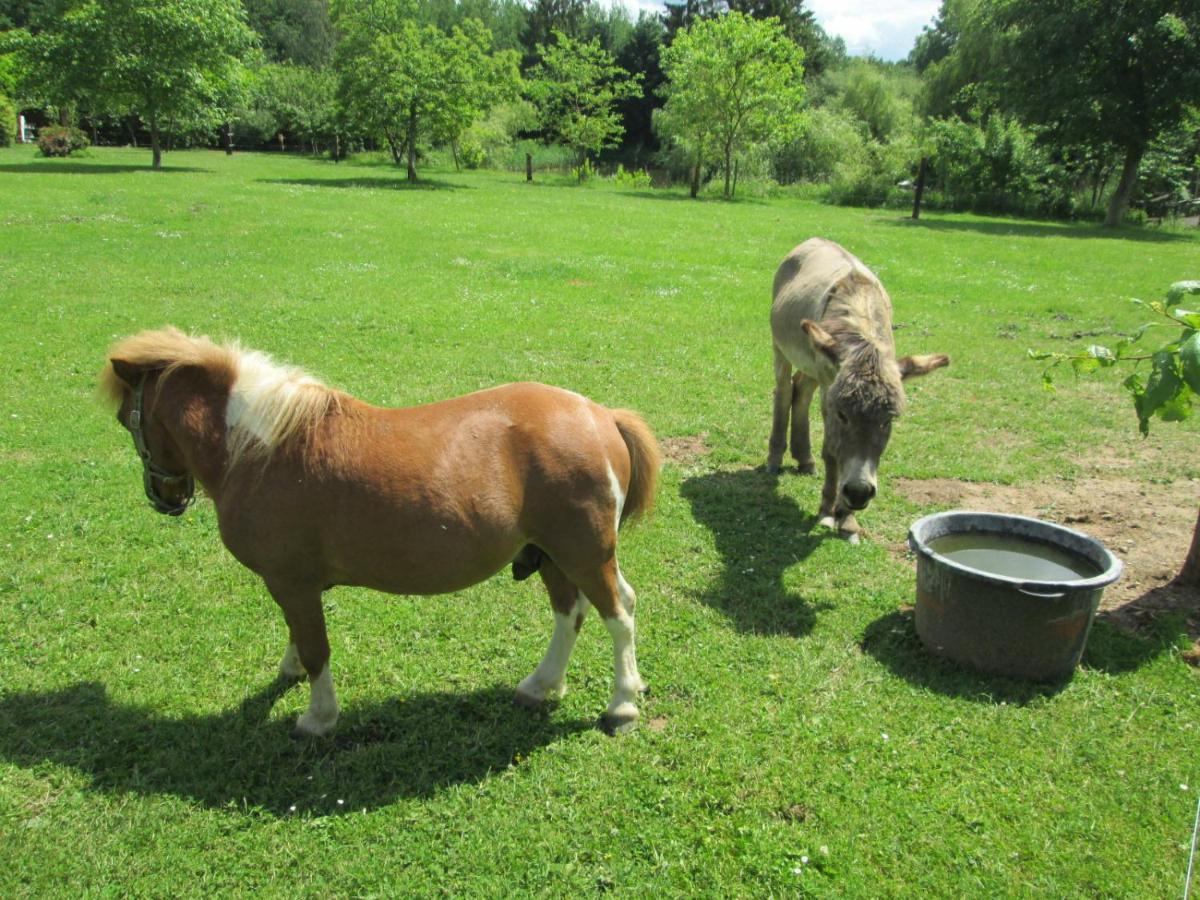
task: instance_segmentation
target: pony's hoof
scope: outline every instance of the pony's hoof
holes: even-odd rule
[[[299,740],[305,740],[324,737],[330,733],[336,724],[336,717],[333,721],[326,723],[316,722],[306,714],[300,716],[291,732],[293,738]]]
[[[615,736],[632,732],[636,730],[638,725],[638,717],[627,717],[613,716],[607,713],[601,717],[600,724],[601,729],[609,736]]]
[[[541,708],[545,702],[544,698],[540,698],[530,695],[519,690],[515,692],[513,699],[514,706],[520,708],[533,710]]]
[[[819,518],[818,523],[819,527],[827,528],[833,530],[837,530],[837,523],[835,518],[831,515],[826,515]]]
[[[801,475],[812,475],[816,474],[816,469],[815,462],[811,460],[804,462],[797,462],[797,472]]]
[[[766,465],[766,471],[768,475],[775,476],[779,476],[781,469],[781,463],[769,461]]]
[[[861,539],[858,532],[845,533],[846,539],[850,545],[860,545]]]

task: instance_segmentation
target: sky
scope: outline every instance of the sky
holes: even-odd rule
[[[810,10],[827,33],[844,38],[850,55],[873,54],[885,60],[894,61],[906,58],[922,28],[932,22],[940,5],[939,0],[806,0],[805,6]],[[638,9],[661,11],[663,4],[654,0],[610,0],[626,6],[636,15]]]

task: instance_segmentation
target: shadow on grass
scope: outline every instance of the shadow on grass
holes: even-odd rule
[[[916,632],[913,610],[907,607],[881,617],[868,625],[861,642],[862,649],[884,665],[896,675],[915,685],[947,696],[985,703],[1025,704],[1038,699],[1054,696],[1065,688],[1069,681],[1039,682],[978,673],[935,655],[925,648]]]
[[[447,786],[481,781],[541,747],[595,726],[592,721],[555,722],[546,711],[514,707],[512,688],[499,686],[468,693],[429,692],[345,712],[331,737],[299,741],[290,738],[291,721],[267,721],[272,706],[293,684],[277,679],[226,713],[169,719],[148,708],[115,704],[99,682],[83,682],[55,691],[4,694],[0,699],[0,757],[28,768],[48,761],[87,773],[95,790],[109,793],[171,794],[214,808],[256,808],[278,816],[341,814],[382,807],[401,797],[427,797]]]
[[[905,217],[880,221],[894,226],[949,233],[967,231],[996,236],[1043,237],[1058,237],[1084,239],[1119,239],[1133,241],[1158,243],[1171,242],[1196,242],[1195,238],[1184,234],[1127,227],[1112,229],[1090,224],[1048,222],[1044,224],[999,220],[975,221],[953,219],[923,218],[915,220]]]
[[[720,578],[698,599],[728,615],[739,631],[758,634],[788,634],[800,637],[812,631],[818,611],[829,608],[828,604],[817,606],[786,590],[782,582],[785,570],[807,558],[826,536],[811,534],[818,517],[802,512],[795,500],[777,493],[777,479],[760,468],[713,472],[686,479],[680,493],[690,503],[694,517],[713,532],[724,565]]]
[[[19,174],[80,174],[89,175],[121,174],[134,172],[163,173],[161,174],[209,172],[213,170],[204,168],[180,166],[164,166],[156,171],[151,165],[114,165],[102,163],[66,162],[55,160],[40,160],[22,164],[8,164],[0,165],[0,172]]]
[[[351,177],[349,178],[308,178],[258,179],[260,183],[338,189],[366,189],[408,191],[431,191],[464,189],[464,185],[448,182],[426,179],[422,179],[412,182],[403,177]]]
[[[1023,704],[1038,698],[1053,696],[1065,688],[1070,679],[1053,682],[1039,682],[983,674],[938,657],[925,648],[916,632],[914,612],[910,607],[882,616],[868,626],[861,642],[862,649],[888,667],[893,673],[918,686],[949,696],[989,703]],[[1114,675],[1136,670],[1171,648],[1171,640],[1138,637],[1120,629],[1099,617],[1091,628],[1080,666]]]

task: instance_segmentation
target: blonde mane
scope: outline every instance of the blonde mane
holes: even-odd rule
[[[130,387],[115,373],[112,359],[146,370],[161,370],[163,380],[184,367],[197,366],[208,370],[229,386],[225,413],[227,462],[230,469],[243,462],[266,461],[278,446],[322,421],[337,402],[338,394],[298,368],[280,365],[262,352],[245,350],[236,342],[220,346],[205,336],[189,336],[170,326],[159,330],[147,331],[120,341],[109,350],[109,362],[100,375],[100,391],[114,406],[119,404]]]

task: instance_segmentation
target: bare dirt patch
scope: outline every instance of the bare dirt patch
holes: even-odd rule
[[[1184,588],[1173,583],[1187,553],[1197,518],[1197,492],[1194,482],[1168,484],[1148,483],[1113,474],[1096,477],[1014,486],[941,479],[924,480],[894,479],[891,486],[911,501],[924,507],[973,509],[1032,516],[1079,530],[1101,541],[1126,564],[1121,580],[1105,589],[1101,603],[1102,614],[1117,625],[1136,630],[1164,613],[1179,610],[1189,611],[1188,628],[1192,637],[1200,637],[1200,591]],[[1103,468],[1118,472],[1123,466],[1118,463]]]
[[[692,463],[708,455],[712,451],[707,442],[709,434],[705,431],[698,434],[665,438],[660,443],[663,455],[666,459],[678,464],[684,465]]]

